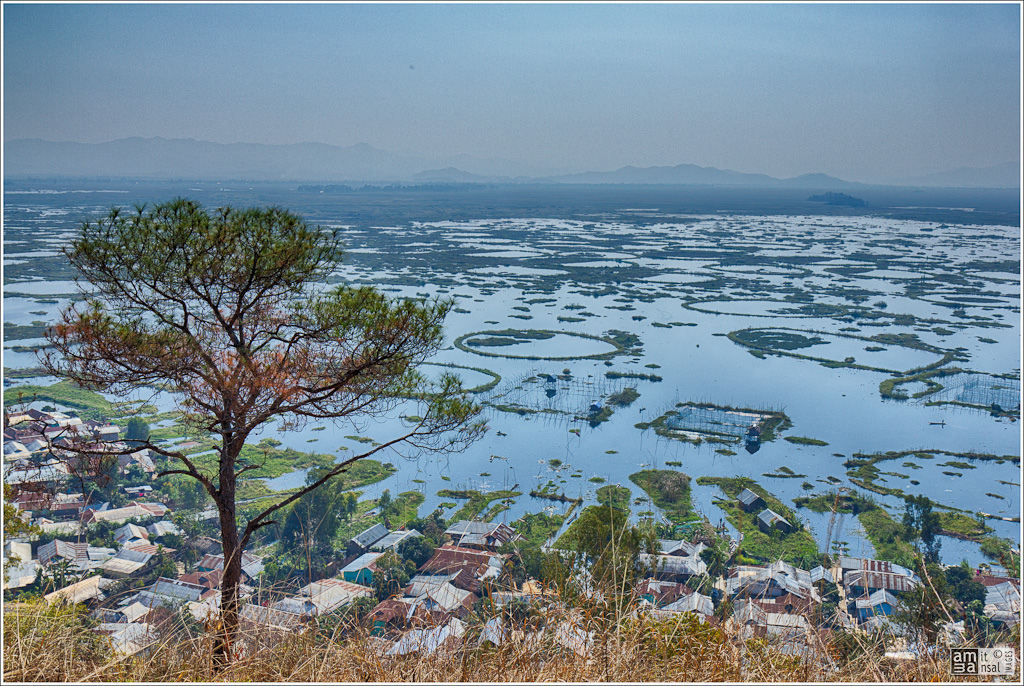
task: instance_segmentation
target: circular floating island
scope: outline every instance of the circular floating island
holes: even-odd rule
[[[815,361],[829,366],[865,369],[897,374],[909,369],[930,369],[950,362],[955,356],[954,352],[941,349],[921,342],[916,336],[879,334],[873,337],[865,337],[846,334],[776,327],[772,328],[750,328],[729,332],[728,339],[747,348],[759,356],[766,354],[780,355]],[[808,348],[814,348],[813,354],[802,351]]]
[[[627,350],[626,346],[610,337],[603,337],[574,332],[525,329],[507,329],[474,332],[461,336],[454,341],[454,346],[463,351],[485,356],[518,359],[561,361],[584,359],[608,359]]]
[[[777,265],[743,264],[726,264],[722,265],[711,265],[710,268],[715,270],[729,273],[744,274],[799,277],[812,275],[813,271],[803,268]]]
[[[682,304],[685,308],[704,313],[765,317],[781,317],[810,318],[835,317],[847,315],[850,311],[847,307],[825,303],[812,303],[765,299],[738,299],[732,300],[716,299],[714,300],[694,301]]]
[[[444,369],[455,370],[461,370],[459,376],[463,382],[465,391],[469,393],[479,393],[491,390],[500,382],[502,377],[491,369],[461,365],[450,363],[424,362],[422,365],[443,368],[437,373],[438,378]],[[468,387],[464,384],[474,384]]]

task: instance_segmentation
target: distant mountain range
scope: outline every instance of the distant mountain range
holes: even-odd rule
[[[763,187],[823,188],[853,187],[862,185],[822,174],[809,174],[787,179],[781,179],[761,174],[746,173],[688,164],[681,164],[673,167],[652,167],[640,168],[628,166],[609,172],[589,172],[551,177],[550,180],[565,183],[613,183],[636,184],[670,184]]]
[[[854,189],[865,185],[821,174],[807,174],[788,179],[687,164],[644,168],[627,166],[615,170],[562,174],[501,159],[483,159],[461,154],[443,158],[388,152],[364,143],[346,147],[315,143],[274,145],[246,143],[225,144],[187,139],[144,138],[134,137],[103,143],[52,142],[39,139],[17,139],[3,143],[4,172],[7,177],[53,176],[215,180],[242,179],[257,181],[400,182],[622,184],[667,184],[824,189]],[[964,168],[907,180],[906,185],[1019,188],[1019,165],[1010,163],[982,169]]]

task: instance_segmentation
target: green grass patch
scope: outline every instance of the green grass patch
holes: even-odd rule
[[[952,467],[960,469],[976,469],[976,466],[966,462],[950,460],[944,463],[939,463],[939,466],[945,466]]]
[[[521,548],[539,548],[560,529],[565,519],[565,515],[550,515],[544,512],[527,514],[512,524],[513,528],[525,539],[517,544]]]
[[[825,446],[829,445],[827,442],[819,439],[797,436],[787,436],[783,439],[793,444],[819,446]]]
[[[962,512],[939,512],[940,524],[944,534],[968,540],[980,541],[982,537],[994,531],[983,522]]]
[[[683,473],[670,470],[643,470],[629,476],[630,480],[642,489],[663,512],[668,519],[675,524],[682,524],[700,519],[692,508],[690,477]]]
[[[879,507],[872,498],[863,496],[855,491],[845,494],[837,494],[834,490],[812,497],[799,497],[793,500],[798,509],[804,507],[816,513],[831,512],[834,506],[837,513],[856,514]]]
[[[404,526],[409,521],[417,517],[419,508],[425,500],[425,495],[415,491],[409,491],[400,493],[394,498],[392,502],[396,512],[390,518],[390,522],[393,528]]]
[[[82,388],[72,381],[66,380],[48,386],[24,385],[4,390],[4,407],[34,401],[43,401],[57,404],[77,410],[82,417],[87,418],[109,417],[116,414],[115,405],[98,393]]]
[[[995,536],[986,536],[981,543],[981,552],[988,558],[998,562],[1006,569],[1019,577],[1020,573],[1020,556],[1013,552],[1014,542],[1008,539]]]
[[[806,478],[807,474],[798,474],[786,466],[781,466],[771,473],[764,473],[763,476],[774,478]]]
[[[659,375],[634,372],[628,372],[608,371],[604,373],[607,379],[620,379],[624,378],[646,380],[654,382],[660,382],[664,379]],[[648,365],[646,366],[650,367],[653,365]]]
[[[914,546],[903,538],[905,531],[902,523],[896,521],[883,509],[877,506],[858,515],[858,519],[867,537],[875,549],[875,558],[894,562],[913,569],[916,552]]]
[[[612,507],[623,510],[628,510],[631,494],[629,489],[618,485],[608,484],[597,489],[596,496],[598,503],[602,505],[609,505]]]
[[[623,407],[629,406],[640,397],[640,395],[635,388],[627,387],[620,392],[609,396],[607,400],[608,404]]]
[[[492,501],[521,496],[521,492],[516,491],[502,490],[486,493],[482,493],[477,490],[462,490],[442,489],[436,494],[443,498],[450,498],[456,500],[468,500],[462,507],[452,515],[449,521],[471,520],[479,516],[488,506]]]

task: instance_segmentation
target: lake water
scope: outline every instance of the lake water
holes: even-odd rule
[[[337,276],[349,282],[381,285],[392,297],[448,295],[457,302],[446,323],[446,346],[432,362],[489,369],[503,378],[498,386],[477,396],[478,401],[560,411],[522,415],[484,407],[491,430],[463,453],[428,457],[383,450],[374,457],[398,465],[399,473],[366,489],[364,498],[415,489],[427,496],[421,514],[443,503],[440,488],[530,490],[551,480],[566,495],[594,502],[597,477],[629,488],[634,498],[645,496],[627,477],[638,470],[678,461],[689,476],[748,476],[785,501],[831,490],[830,476],[850,486],[843,462],[854,454],[924,449],[1020,456],[1020,425],[982,410],[914,401],[883,401],[878,390],[887,373],[824,366],[812,360],[770,355],[761,360],[725,335],[746,328],[794,329],[827,341],[794,353],[903,371],[935,362],[939,355],[910,348],[864,341],[873,335],[907,333],[944,350],[960,348],[967,359],[955,365],[984,375],[1020,374],[1020,285],[1005,265],[1020,259],[1017,227],[957,225],[876,217],[685,215],[685,221],[646,210],[620,210],[612,216],[467,218],[448,221],[357,222],[333,205],[304,205],[302,198],[288,194],[261,199],[314,215],[317,223],[341,225],[349,253]],[[4,301],[4,322],[53,321],[60,306],[36,301],[74,292],[72,276],[41,237],[67,230],[85,216],[104,210],[70,194],[22,194],[7,211],[5,239],[30,264],[9,266]],[[1021,513],[1018,464],[973,461],[974,469],[951,469],[942,455],[929,460],[910,458],[878,463],[887,484],[963,510],[1016,517]],[[828,446],[795,445],[781,440],[763,444],[758,452],[722,455],[715,444],[693,445],[635,428],[685,401],[786,412],[794,426],[784,434],[822,439]],[[271,435],[293,449],[332,454],[340,461],[375,448],[350,436],[384,441],[409,429],[407,418],[422,415],[423,407],[408,401],[389,417],[283,433],[268,425],[252,442]],[[610,344],[570,335],[474,349],[497,357],[459,350],[450,344],[458,337],[485,338],[505,329],[600,336],[615,329],[637,335],[641,344],[609,360],[579,358],[611,351]],[[641,397],[596,427],[580,419],[592,403],[629,384]],[[947,562],[983,562],[977,545],[945,538],[942,551]],[[497,519],[511,522],[526,512],[567,506],[523,495]],[[716,523],[724,516],[712,501],[720,491],[693,483],[694,505]],[[837,538],[848,542],[853,553],[872,551],[853,518],[847,517]],[[460,374],[468,388],[482,385],[494,378],[482,372],[428,366],[422,371],[433,379],[443,370]],[[797,510],[821,541],[829,516]],[[4,366],[34,367],[34,354],[4,351]],[[300,470],[268,481],[272,489],[299,486],[306,475]],[[628,379],[612,384],[604,375],[610,371],[661,376],[662,381]],[[1019,525],[990,519],[996,533],[1019,542]],[[550,387],[527,380],[539,373],[571,377]],[[899,518],[902,500],[879,494],[875,498]],[[806,478],[781,479],[762,476],[784,466]],[[173,408],[173,399],[157,398],[161,410]],[[633,510],[657,509],[644,502]]]

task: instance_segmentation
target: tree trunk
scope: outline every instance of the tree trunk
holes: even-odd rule
[[[232,643],[236,637],[239,621],[239,607],[238,588],[241,577],[242,560],[235,514],[235,500],[234,483],[228,489],[223,486],[217,503],[220,519],[224,564],[221,580],[221,620],[218,634],[215,638],[213,656],[215,666],[225,666],[230,662],[232,653]]]

